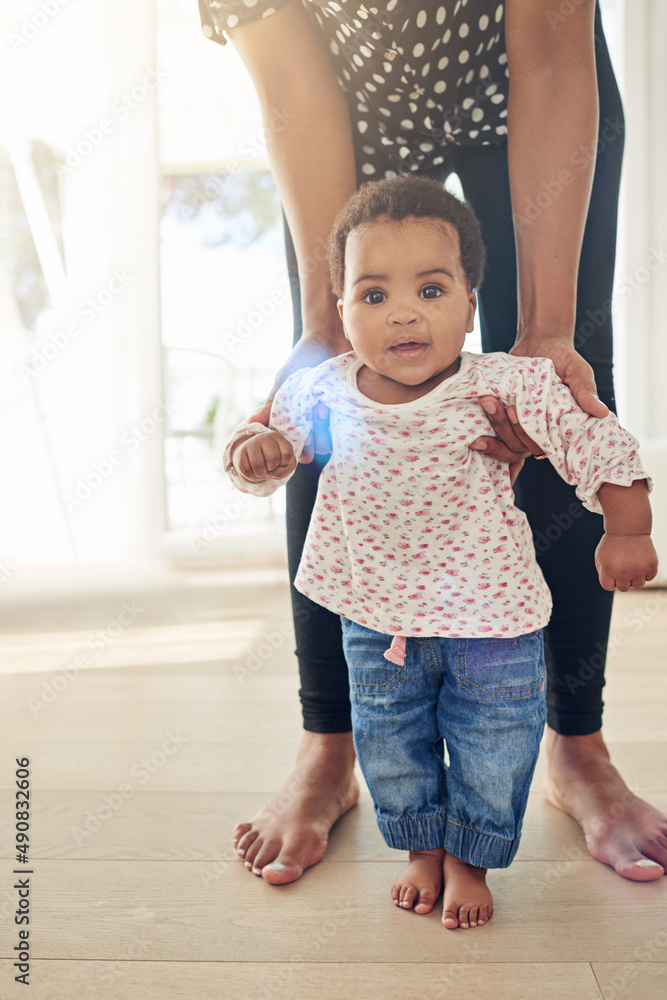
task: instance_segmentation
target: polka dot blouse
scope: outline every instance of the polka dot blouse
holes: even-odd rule
[[[340,85],[347,98],[354,133],[357,162],[362,175],[369,179],[437,168],[444,160],[442,147],[448,144],[488,144],[506,141],[507,98],[509,82],[504,33],[504,4],[489,0],[458,0],[444,4],[436,0],[379,0],[371,7],[354,0],[301,0],[316,30],[321,33]],[[272,15],[289,0],[199,0],[204,35],[225,45],[224,31]]]
[[[635,439],[611,413],[604,419],[587,416],[558,378],[549,359],[515,358],[499,353],[480,355],[462,352],[460,370],[416,401],[382,405],[361,394],[356,380],[362,361],[351,352],[291,375],[275,395],[269,425],[284,434],[299,457],[312,427],[312,410],[320,401],[329,407],[333,452],[319,479],[316,501],[294,586],[314,602],[382,634],[511,638],[544,627],[550,618],[551,596],[535,558],[533,539],[525,514],[515,506],[508,465],[468,448],[474,439],[492,430],[478,397],[489,394],[517,407],[522,427],[540,446],[589,510],[602,512],[596,494],[603,481],[628,486],[637,478],[645,478]],[[232,445],[242,437],[266,431],[264,425],[244,422],[236,429],[223,457],[223,466],[239,489],[262,497],[272,494],[281,484],[274,480],[252,485],[235,474],[230,459]]]

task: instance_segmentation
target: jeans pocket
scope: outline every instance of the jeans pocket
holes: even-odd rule
[[[351,695],[383,696],[393,691],[407,679],[406,664],[398,665],[384,658],[384,654],[391,646],[391,637],[373,631],[346,619],[347,624],[343,624],[343,647],[348,669],[350,691]]]
[[[457,660],[458,685],[480,701],[502,701],[533,698],[544,691],[546,675],[543,651],[543,633],[541,629],[531,633],[507,639],[460,639]]]

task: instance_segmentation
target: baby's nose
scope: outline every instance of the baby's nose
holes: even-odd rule
[[[389,321],[394,323],[405,324],[416,322],[420,319],[420,312],[415,306],[409,303],[397,303],[389,316]]]

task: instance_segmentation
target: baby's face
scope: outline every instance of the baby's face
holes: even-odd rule
[[[477,298],[469,288],[461,263],[458,232],[450,224],[428,218],[411,218],[398,222],[381,215],[377,220],[359,227],[348,235],[346,245],[344,294],[337,304],[346,335],[355,352],[368,368],[387,379],[404,385],[417,386],[442,375],[456,362],[464,344],[466,333],[472,331]]]

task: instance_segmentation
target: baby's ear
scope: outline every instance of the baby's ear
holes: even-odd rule
[[[469,293],[469,309],[467,329],[468,334],[474,330],[474,321],[477,305],[477,297],[474,289],[471,289]]]
[[[337,307],[342,324],[345,338],[349,340],[345,326],[343,312],[343,299],[339,297],[337,300]]]

